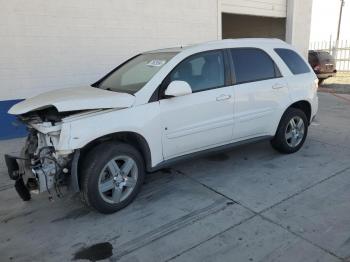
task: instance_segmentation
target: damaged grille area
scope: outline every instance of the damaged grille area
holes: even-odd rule
[[[58,150],[60,143],[62,127],[65,118],[72,117],[80,117],[86,114],[99,111],[100,110],[79,110],[60,112],[53,106],[44,108],[17,115],[18,119],[27,126],[28,132],[28,136],[20,156],[5,156],[7,166],[10,178],[16,181],[15,188],[23,200],[30,200],[30,193],[37,193],[48,192],[50,200],[55,194],[59,197],[62,195],[61,190],[61,186],[68,187],[75,192],[79,191],[76,167],[72,167],[72,163],[77,167],[77,160],[72,161],[79,151],[71,150]]]
[[[59,131],[52,134],[44,134],[38,131],[33,128],[29,128],[29,133],[24,147],[19,157],[9,156],[10,155],[5,156],[10,178],[16,181],[15,188],[23,200],[30,200],[30,193],[36,193],[49,192],[49,198],[52,199],[54,195],[60,197],[62,196],[61,189],[62,186],[67,186],[70,172],[70,163],[74,154],[61,155],[57,154],[54,146],[59,138]],[[30,121],[34,121],[32,117]]]
[[[61,122],[63,118],[73,115],[81,113],[87,110],[78,110],[72,111],[60,112],[56,109],[57,108],[52,106],[44,109],[32,111],[18,116],[19,120],[23,122],[24,123],[36,123],[49,122],[53,124],[58,123],[56,122]]]
[[[27,178],[26,185],[30,191],[43,192],[47,191],[50,195],[52,194],[51,190],[54,189],[57,195],[61,196],[60,187],[67,184],[67,180],[66,178],[69,172],[68,165],[71,159],[71,155],[63,156],[57,155],[50,137],[46,135],[33,130],[28,137],[26,145],[24,149],[24,169],[25,177]],[[28,177],[27,174],[31,174]]]

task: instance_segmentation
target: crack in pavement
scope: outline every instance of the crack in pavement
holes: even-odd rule
[[[343,144],[333,144],[326,142],[318,140],[314,138],[311,137],[307,139],[311,140],[316,141],[316,142],[324,144],[335,147],[340,147],[344,149],[350,149],[350,147],[342,145]]]
[[[0,192],[5,191],[9,189],[14,188],[14,185],[12,184],[7,184],[0,186]]]
[[[294,197],[299,195],[312,188],[318,185],[335,177],[343,173],[348,170],[350,170],[350,166],[345,168],[344,168],[325,178],[320,180],[317,182],[306,187],[302,189],[282,200],[266,208],[259,212],[259,213],[263,213],[268,210],[269,210],[282,203]]]
[[[233,203],[223,202],[222,197],[209,205],[189,213],[181,217],[163,225],[155,229],[145,233],[136,238],[124,243],[118,247],[118,253],[110,259],[113,261],[119,260],[122,257],[157,240],[185,227],[205,218],[211,215],[223,210],[229,207]],[[107,241],[113,241],[115,237]]]
[[[317,248],[321,249],[321,250],[330,255],[333,256],[342,261],[344,261],[344,258],[340,257],[331,251],[317,244],[310,240],[295,232],[271,219],[261,214],[257,214],[258,216],[267,221],[281,228],[295,236],[303,240]]]
[[[350,103],[350,99],[348,99],[348,98],[341,95],[335,93],[331,93],[332,95],[340,99],[342,99],[348,103]]]
[[[340,257],[331,251],[319,245],[297,233],[269,218],[264,216],[263,213],[286,201],[299,195],[314,187],[339,175],[345,172],[350,169],[350,166],[336,172],[328,177],[321,180],[302,189],[286,198],[285,198],[278,202],[258,212],[255,211],[243,204],[207,185],[187,175],[183,172],[179,170],[173,170],[177,173],[186,177],[217,194],[218,194],[235,203],[239,205],[253,213],[254,215],[242,221],[238,224],[234,225],[227,229],[205,240],[204,240],[165,261],[170,261],[195,248],[226,232],[257,216],[279,227],[297,237],[303,240],[317,248],[338,259],[344,262],[346,258]]]
[[[208,238],[185,250],[174,256],[164,261],[166,262],[171,261],[180,256],[197,247],[224,233],[252,219],[256,217],[257,215],[256,216],[255,214],[251,216],[245,219],[244,219],[238,223],[224,230],[219,232]]]

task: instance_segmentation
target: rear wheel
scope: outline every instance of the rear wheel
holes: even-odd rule
[[[283,115],[281,120],[277,131],[275,137],[271,141],[271,145],[279,152],[287,154],[297,152],[302,146],[307,136],[308,128],[308,122],[307,118],[305,114],[302,110],[294,108],[289,108]]]
[[[83,164],[81,184],[82,188],[82,195],[84,202],[102,213],[113,213],[125,207],[135,198],[141,187],[144,179],[145,170],[143,160],[140,154],[136,149],[129,145],[124,143],[108,142],[99,145],[90,152],[85,159]]]
[[[323,83],[325,79],[326,78],[319,78],[318,81],[319,79],[318,83],[319,85],[323,84]]]

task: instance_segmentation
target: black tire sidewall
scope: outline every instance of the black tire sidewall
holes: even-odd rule
[[[308,122],[307,118],[305,114],[302,110],[294,108],[288,108],[282,117],[281,121],[280,122],[275,136],[271,142],[272,146],[277,150],[282,153],[288,154],[296,152],[302,147],[304,143],[308,133]],[[285,131],[290,120],[295,116],[299,116],[303,121],[305,126],[304,135],[302,140],[299,144],[298,146],[294,147],[289,146],[286,140],[285,135]]]
[[[102,213],[113,213],[127,206],[136,196],[140,190],[141,186],[142,186],[145,174],[144,162],[140,153],[133,147],[125,143],[117,142],[106,142],[99,145],[88,154],[84,160],[82,175],[82,191],[85,202],[90,206]],[[115,204],[107,203],[102,197],[98,189],[99,176],[101,171],[110,160],[120,155],[124,155],[132,158],[136,163],[138,170],[138,178],[133,192],[124,200]]]

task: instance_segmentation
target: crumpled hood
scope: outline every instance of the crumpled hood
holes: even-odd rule
[[[120,93],[101,89],[92,87],[79,87],[77,88],[70,88],[60,89],[44,93],[34,97],[25,100],[16,104],[9,110],[8,114],[18,115],[27,113],[31,111],[42,109],[52,106],[56,107],[59,112],[95,109],[126,108],[132,106],[135,100],[135,96],[125,93]]]

